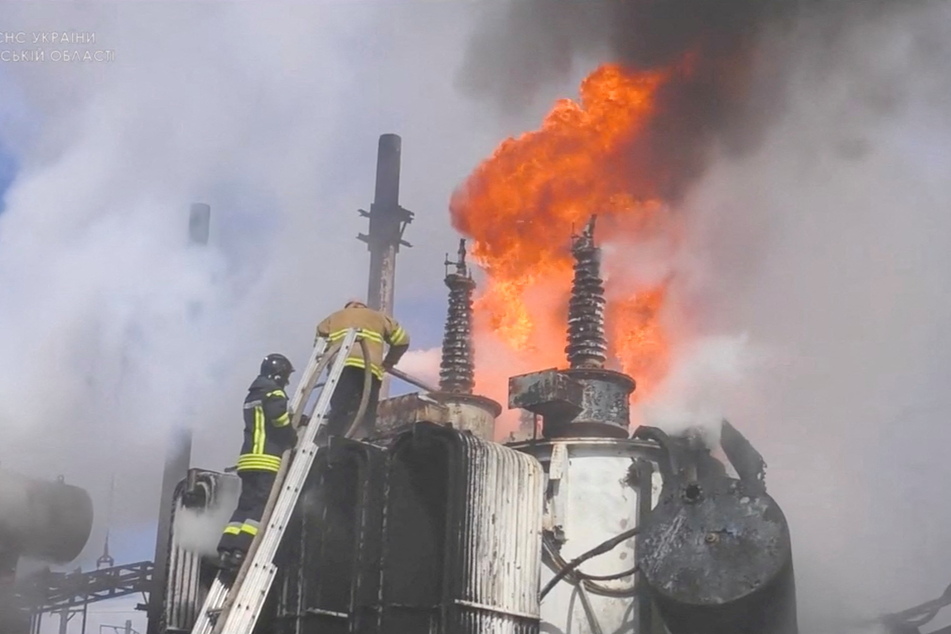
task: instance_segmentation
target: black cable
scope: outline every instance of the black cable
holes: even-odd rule
[[[936,599],[925,602],[917,606],[895,613],[881,617],[876,621],[889,625],[899,624],[919,628],[934,619],[941,610],[951,604],[951,584],[944,591],[941,596]],[[939,630],[939,632],[944,632],[944,630]]]
[[[587,591],[600,596],[612,598],[629,598],[635,596],[638,590],[636,582],[628,587],[617,588],[607,586],[597,581],[585,578],[585,574],[576,569],[565,576],[566,580],[583,586]],[[546,536],[543,540],[544,549],[542,554],[547,556],[552,568],[557,571],[568,565],[566,561],[558,555],[556,546],[550,538]]]
[[[589,559],[601,554],[608,552],[623,542],[634,536],[640,531],[640,527],[634,527],[604,542],[592,549],[584,553],[562,567],[545,586],[539,594],[539,600],[543,599],[557,583],[576,568]]]
[[[567,574],[565,579],[582,585],[587,591],[600,596],[615,598],[628,598],[636,595],[637,591],[636,583],[630,587],[618,588],[609,587],[590,579],[584,578],[585,574],[576,569]],[[547,557],[553,567],[557,571],[569,564],[557,553],[558,547],[550,535],[543,535],[543,554]]]
[[[611,581],[621,579],[636,574],[639,570],[639,566],[635,565],[634,567],[622,572],[609,575],[592,575],[587,573],[583,573],[579,571],[574,571],[576,576],[582,579],[590,581]]]

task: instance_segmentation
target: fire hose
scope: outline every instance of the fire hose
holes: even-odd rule
[[[372,379],[372,372],[369,364],[365,364],[364,371],[364,380],[359,408],[350,423],[346,428],[345,437],[350,438],[357,429],[366,412],[369,401],[369,396]],[[428,392],[437,392],[438,388],[431,386],[424,381],[396,368],[386,368],[387,372],[396,378]],[[339,348],[339,343],[328,351],[315,374],[316,378],[322,374],[330,360]],[[370,357],[366,341],[360,337],[358,340],[364,360]],[[299,417],[295,417],[294,424],[296,428],[299,421]],[[308,389],[312,389],[321,385],[315,383],[312,387],[308,385]]]
[[[438,388],[429,385],[424,381],[414,377],[396,368],[390,368],[386,371],[391,375],[412,385],[428,392],[435,392],[439,391]]]
[[[353,419],[348,427],[344,436],[350,438],[359,426],[365,414],[369,400],[372,378],[371,367],[370,363],[364,362],[364,380],[363,384],[360,404],[356,413]],[[365,360],[369,359],[368,347],[366,342],[362,337],[357,340],[361,347],[361,351]]]

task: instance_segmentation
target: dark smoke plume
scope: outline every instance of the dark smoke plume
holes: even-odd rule
[[[488,9],[471,42],[458,79],[461,88],[472,96],[494,100],[503,112],[524,108],[547,83],[566,80],[581,62],[589,65],[581,70],[593,70],[595,63],[615,62],[635,72],[677,68],[657,95],[657,110],[646,131],[631,142],[618,160],[632,172],[632,191],[676,202],[704,171],[713,149],[735,156],[757,149],[769,124],[782,114],[783,92],[796,19],[820,10],[828,13],[826,25],[833,33],[836,25],[891,3],[883,0],[651,0],[589,1],[518,0],[501,9]]]

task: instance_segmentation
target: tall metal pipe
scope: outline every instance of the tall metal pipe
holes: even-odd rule
[[[400,246],[412,246],[401,238],[405,227],[413,220],[413,213],[399,206],[399,195],[401,152],[401,138],[395,134],[383,134],[379,139],[375,189],[375,196],[369,212],[361,210],[361,215],[370,219],[368,234],[359,234],[357,238],[366,243],[370,252],[370,266],[367,298],[369,307],[391,315],[393,311],[396,256]]]
[[[370,252],[370,261],[367,305],[388,315],[393,315],[394,303],[396,257],[400,246],[413,246],[401,238],[408,223],[412,222],[414,213],[399,206],[399,190],[401,151],[401,138],[395,134],[383,134],[379,140],[374,201],[369,212],[361,209],[359,213],[370,220],[367,234],[358,234],[358,239],[366,243]],[[385,377],[380,390],[380,399],[387,398],[389,382]]]

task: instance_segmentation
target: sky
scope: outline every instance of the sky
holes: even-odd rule
[[[595,49],[580,53],[520,92],[517,104],[473,92],[464,74],[473,64],[469,42],[487,5],[477,3],[347,2],[283,5],[137,2],[120,5],[81,3],[5,3],[0,10],[2,28],[28,32],[67,29],[96,32],[96,46],[117,52],[111,64],[0,64],[0,354],[15,361],[0,368],[0,416],[8,441],[0,451],[2,466],[46,478],[59,474],[94,494],[98,523],[80,565],[90,568],[110,522],[116,561],[149,560],[165,436],[181,420],[195,427],[195,466],[219,469],[231,463],[239,445],[235,410],[264,353],[280,350],[302,365],[319,318],[365,288],[368,253],[355,237],[366,225],[355,211],[371,202],[377,138],[391,132],[403,136],[401,203],[417,214],[405,237],[416,246],[400,253],[396,310],[419,351],[406,365],[429,370],[445,316],[442,257],[457,248],[446,207],[453,189],[503,138],[535,128],[555,98],[575,96],[578,81],[601,61]],[[791,523],[803,630],[820,634],[836,619],[900,608],[937,596],[948,582],[951,513],[941,501],[948,476],[946,411],[951,339],[947,334],[951,128],[945,116],[951,89],[941,62],[951,38],[941,6],[910,3],[908,11],[851,22],[834,36],[806,21],[788,52],[794,61],[783,110],[755,153],[741,158],[716,153],[681,205],[691,219],[681,295],[702,317],[702,334],[716,344],[680,369],[670,399],[688,413],[698,397],[749,436],[769,462],[768,483]],[[197,200],[212,206],[212,240],[204,251],[185,246],[188,206]],[[103,605],[102,623],[122,624],[122,601]],[[113,473],[118,476],[111,512],[105,512]],[[498,67],[487,77],[525,77]]]

